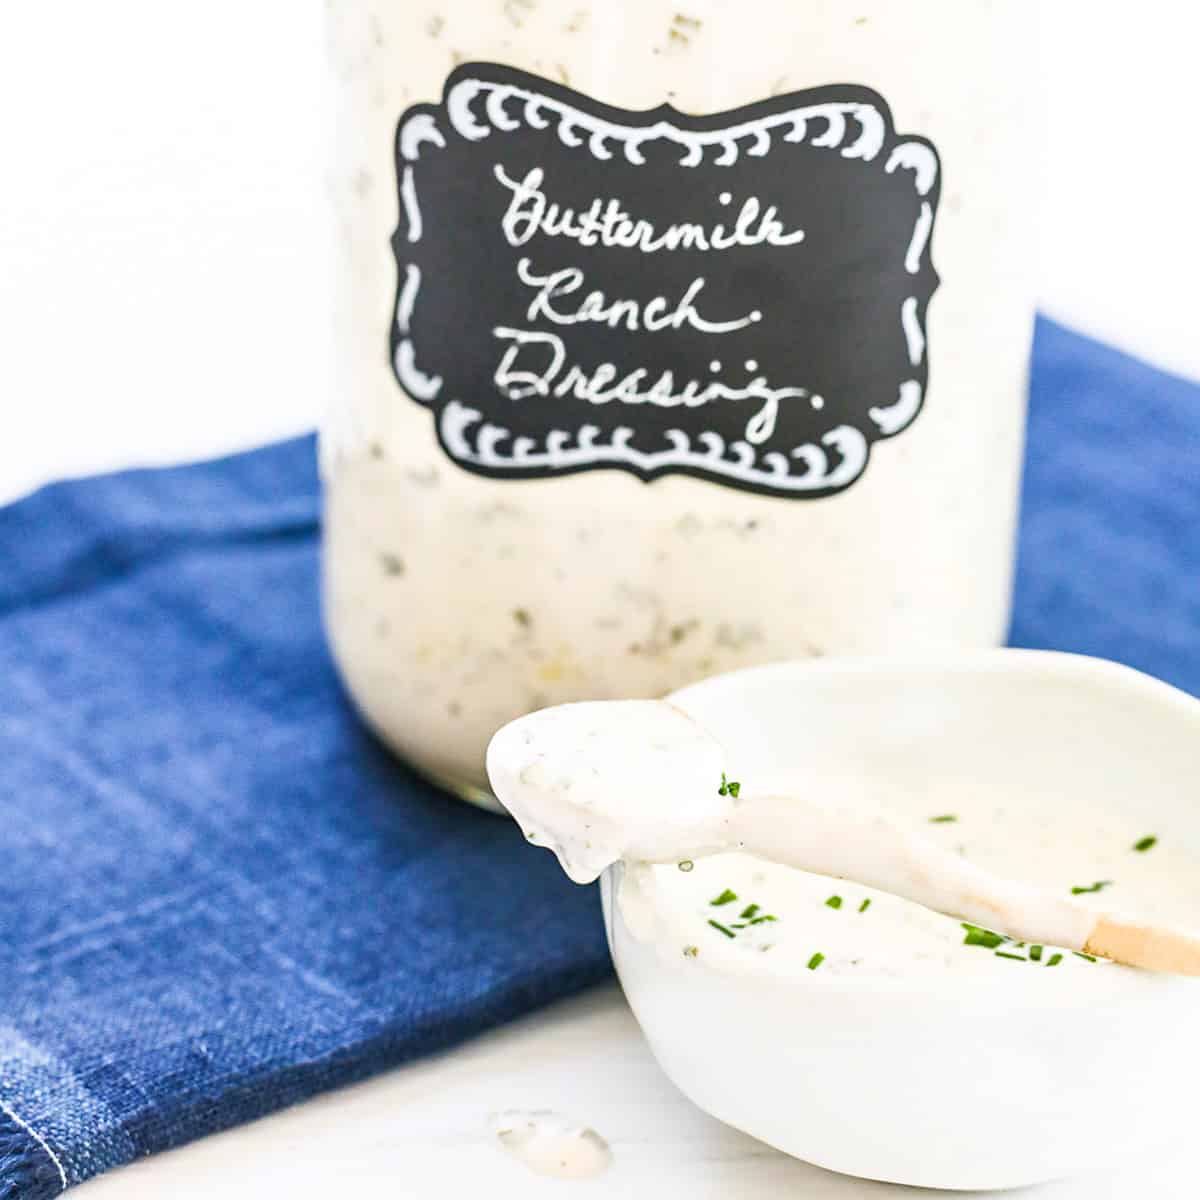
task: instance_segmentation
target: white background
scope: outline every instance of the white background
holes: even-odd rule
[[[202,455],[313,426],[332,387],[326,313],[321,14],[320,0],[1,0],[0,49],[0,498],[54,475]],[[1168,366],[1200,376],[1196,290],[1200,272],[1196,67],[1200,9],[1187,0],[1043,0],[1049,88],[1042,297],[1046,311]],[[1026,63],[1012,63],[1013,87],[1021,86]]]
[[[54,477],[117,465],[202,456],[311,427],[332,389],[326,303],[321,30],[319,0],[3,0],[0,57],[0,499]],[[660,1186],[666,1194],[745,1197],[803,1193],[816,1199],[893,1194],[820,1174],[715,1125],[680,1099],[653,1066],[616,992],[608,990],[443,1057],[91,1184],[97,1200],[148,1197],[395,1195],[527,1195],[536,1183],[500,1155],[486,1134],[487,1111],[517,1105],[566,1108],[615,1138],[618,1160],[605,1194]],[[1049,92],[1045,129],[1047,181],[1043,204],[1043,307],[1055,316],[1177,370],[1200,377],[1195,295],[1199,273],[1196,65],[1200,10],[1187,0],[1044,0]],[[1153,1180],[1133,1173],[1037,1194],[1054,1197],[1191,1197],[1195,1186],[1170,1162],[1157,1162]],[[1020,87],[1025,63],[1012,63],[1013,87]]]

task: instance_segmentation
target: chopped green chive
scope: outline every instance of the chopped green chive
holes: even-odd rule
[[[697,946],[693,945],[688,945],[683,948],[683,953],[685,957],[694,958],[698,956],[699,950]]]
[[[1028,961],[1022,956],[1003,951],[995,950],[995,956],[1023,962]]]
[[[961,923],[966,933],[963,945],[980,946],[994,949],[1010,940],[1003,936],[988,930],[966,923]]]
[[[825,905],[835,910],[841,909],[843,902],[842,897],[838,895],[832,895],[826,900]]]
[[[721,894],[709,903],[713,906],[722,906],[730,903],[736,901],[738,897],[734,891],[726,888]]]
[[[709,925],[720,932],[727,937],[731,939],[735,938],[736,934],[731,929],[720,923],[711,919],[707,921]]]
[[[1134,845],[1133,849],[1137,852],[1143,853],[1148,851],[1156,845],[1158,840],[1156,836],[1151,835],[1143,838]]]
[[[778,920],[776,916],[767,914],[769,915],[762,915],[754,918],[748,923],[752,926],[767,922],[774,922]]]
[[[728,780],[726,774],[722,772],[720,786],[717,793],[722,796],[729,795],[736,799],[740,796],[741,782]]]
[[[1113,886],[1113,881],[1098,881],[1089,886],[1075,886],[1071,888],[1071,895],[1078,895],[1101,892],[1105,887]]]
[[[870,906],[872,902],[870,898],[865,898],[857,911],[861,914],[866,912]]]
[[[938,824],[957,823],[958,817],[953,814],[946,814],[929,818],[930,823]]]
[[[679,870],[686,873],[692,871],[694,867],[693,861],[689,859],[681,860],[677,865]]]
[[[1059,965],[1063,960],[1063,954],[1059,953],[1054,953],[1048,961],[1047,966],[1052,967]]]
[[[1089,962],[1094,963],[1098,960],[1095,957],[1085,953],[1077,951],[1071,952],[1077,957]]]
[[[1030,958],[1032,961],[1039,962],[1042,960],[1043,952],[1043,945],[1035,945],[1030,948]]]
[[[822,953],[818,952],[811,957],[807,965],[809,970],[816,970],[823,962],[825,957]]]
[[[760,910],[760,905],[755,903],[750,905],[739,914],[741,920],[748,920],[754,917]]]

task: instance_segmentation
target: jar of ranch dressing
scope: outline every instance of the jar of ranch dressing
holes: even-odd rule
[[[328,16],[339,110],[335,186],[338,221],[340,386],[322,446],[326,504],[325,604],[329,636],[348,690],[373,728],[415,766],[469,798],[487,804],[483,749],[497,727],[524,712],[571,699],[658,696],[705,675],[780,658],[999,643],[1008,619],[1033,293],[1033,218],[1038,203],[1030,138],[1035,4],[1015,0],[330,0]]]

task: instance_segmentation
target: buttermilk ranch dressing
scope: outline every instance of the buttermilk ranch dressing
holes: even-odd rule
[[[493,1115],[492,1128],[499,1143],[510,1155],[536,1174],[561,1179],[580,1179],[593,1177],[604,1172],[611,1164],[612,1152],[606,1140],[592,1128],[579,1124],[556,1112],[549,1110],[510,1110]]]
[[[720,845],[732,816],[733,796],[717,787],[725,764],[721,745],[685,713],[661,701],[585,702],[537,712],[499,731],[488,749],[490,782],[530,841],[553,850],[566,874],[577,883],[593,882],[605,868],[620,860],[670,861],[710,843]]]
[[[680,709],[659,700],[577,703],[530,714],[499,731],[488,749],[488,767],[493,789],[533,842],[551,847],[570,878],[585,884],[616,862],[638,863],[693,859],[722,850],[745,850],[789,867],[855,881],[1027,937],[1084,946],[1095,918],[1078,904],[1004,877],[997,877],[919,836],[865,798],[831,800],[805,792],[743,792],[741,780],[730,780],[720,742]]]
[[[749,8],[719,0],[640,0],[338,0],[327,7],[336,86],[339,386],[323,441],[326,619],[336,660],[357,705],[380,735],[424,771],[487,804],[484,750],[493,731],[524,712],[575,700],[662,695],[700,677],[771,660],[906,647],[995,645],[1006,630],[1033,294],[1028,250],[1037,184],[1026,168],[1030,88],[1014,84],[1010,64],[1027,60],[1031,3],[975,0],[762,0]],[[646,197],[627,194],[638,143],[610,141],[602,120],[591,144],[613,171],[576,202],[561,199],[571,176],[560,164],[513,165],[500,137],[521,110],[477,102],[460,124],[481,147],[479,186],[497,195],[496,219],[467,229],[439,224],[444,212],[420,190],[450,120],[443,108],[424,121],[418,107],[441,105],[448,78],[474,63],[521,71],[597,104],[636,114],[662,105],[703,118],[831,84],[870,89],[887,103],[896,135],[915,136],[877,161],[876,180],[916,205],[917,225],[900,229],[895,269],[938,273],[929,311],[915,295],[887,312],[887,345],[904,370],[930,359],[929,396],[910,429],[875,444],[863,476],[838,494],[812,501],[770,494],[771,472],[804,468],[838,488],[864,464],[863,439],[843,428],[779,458],[766,453],[797,404],[820,422],[839,401],[733,347],[789,313],[738,291],[738,281],[770,279],[772,269],[734,270],[738,255],[827,253],[795,199],[729,183],[681,190],[675,216],[646,218]],[[646,481],[623,469],[498,479],[449,453],[492,453],[433,420],[439,375],[455,367],[454,347],[493,336],[494,394],[456,396],[460,418],[485,405],[491,429],[535,401],[583,405],[603,422],[618,408],[635,425],[658,407],[690,425],[675,445],[709,446],[698,423],[719,410],[737,417],[721,461],[767,463],[760,492],[675,472]],[[451,315],[442,329],[409,339],[449,260],[405,259],[439,236],[449,255],[489,238],[523,304],[482,332]],[[878,112],[862,128],[832,112],[716,146],[705,130],[683,137],[678,154],[739,155],[739,169],[754,169],[761,142],[777,155],[797,139],[848,138],[828,159],[844,165],[879,151]],[[665,383],[643,352],[677,334],[713,342]],[[631,255],[646,286],[599,285],[592,270],[598,255]],[[916,394],[907,383],[869,423],[886,434],[911,419]],[[601,368],[577,366],[563,347],[586,351],[591,333],[625,340]],[[543,446],[501,437],[494,452],[543,453]],[[555,92],[528,119],[543,123],[566,102]],[[414,111],[410,145],[397,147],[398,122]],[[653,280],[679,263],[690,264],[671,288]],[[813,323],[809,309],[793,318],[800,333]],[[494,281],[476,274],[463,292]]]
[[[967,796],[953,798],[953,810],[916,810],[911,799],[885,814],[864,797],[856,807],[842,793],[834,805],[787,793],[787,781],[756,781],[734,778],[719,741],[683,712],[664,702],[636,701],[568,705],[530,715],[498,732],[487,757],[492,785],[531,841],[554,851],[570,879],[586,884],[617,862],[623,865],[620,905],[629,928],[688,957],[773,971],[811,970],[895,972],[914,962],[953,968],[988,969],[1007,960],[1074,969],[1097,960],[1061,947],[1083,946],[1098,911],[1134,910],[1140,918],[1185,927],[1194,923],[1196,877],[1190,857],[1134,830],[1106,827],[1067,796],[1054,811],[1030,813],[971,805]],[[977,899],[988,889],[1001,897],[1002,910]]]
[[[1120,968],[1050,943],[1028,943],[980,929],[889,893],[735,852],[695,860],[683,871],[675,864],[626,866],[619,901],[630,928],[682,963],[702,960],[719,969],[808,977],[809,972],[904,977],[916,971],[1000,971],[1019,967],[1078,971]],[[1069,896],[1076,887],[1090,890],[1071,899],[1096,912],[1119,907],[1180,928],[1195,927],[1200,900],[1200,866],[1194,856],[1164,842],[1145,852],[1134,849],[1141,838],[1129,825],[1108,828],[1089,817],[1085,805],[1030,828],[1013,828],[1004,812],[963,804],[954,823],[936,826],[932,836],[976,862],[998,871],[1014,872]]]

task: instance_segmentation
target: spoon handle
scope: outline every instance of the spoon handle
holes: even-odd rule
[[[1105,913],[1097,918],[1094,927],[1083,948],[1086,953],[1110,959],[1116,962],[1157,972],[1200,977],[1200,938],[1190,933],[1165,927],[1141,924]]]
[[[986,871],[893,821],[883,813],[828,804],[801,796],[746,796],[736,809],[727,832],[739,848],[801,870],[851,880],[1025,941],[1061,946],[1156,972],[1200,976],[1200,937],[1167,927],[1141,923],[1112,914],[1102,914],[1039,888]]]

